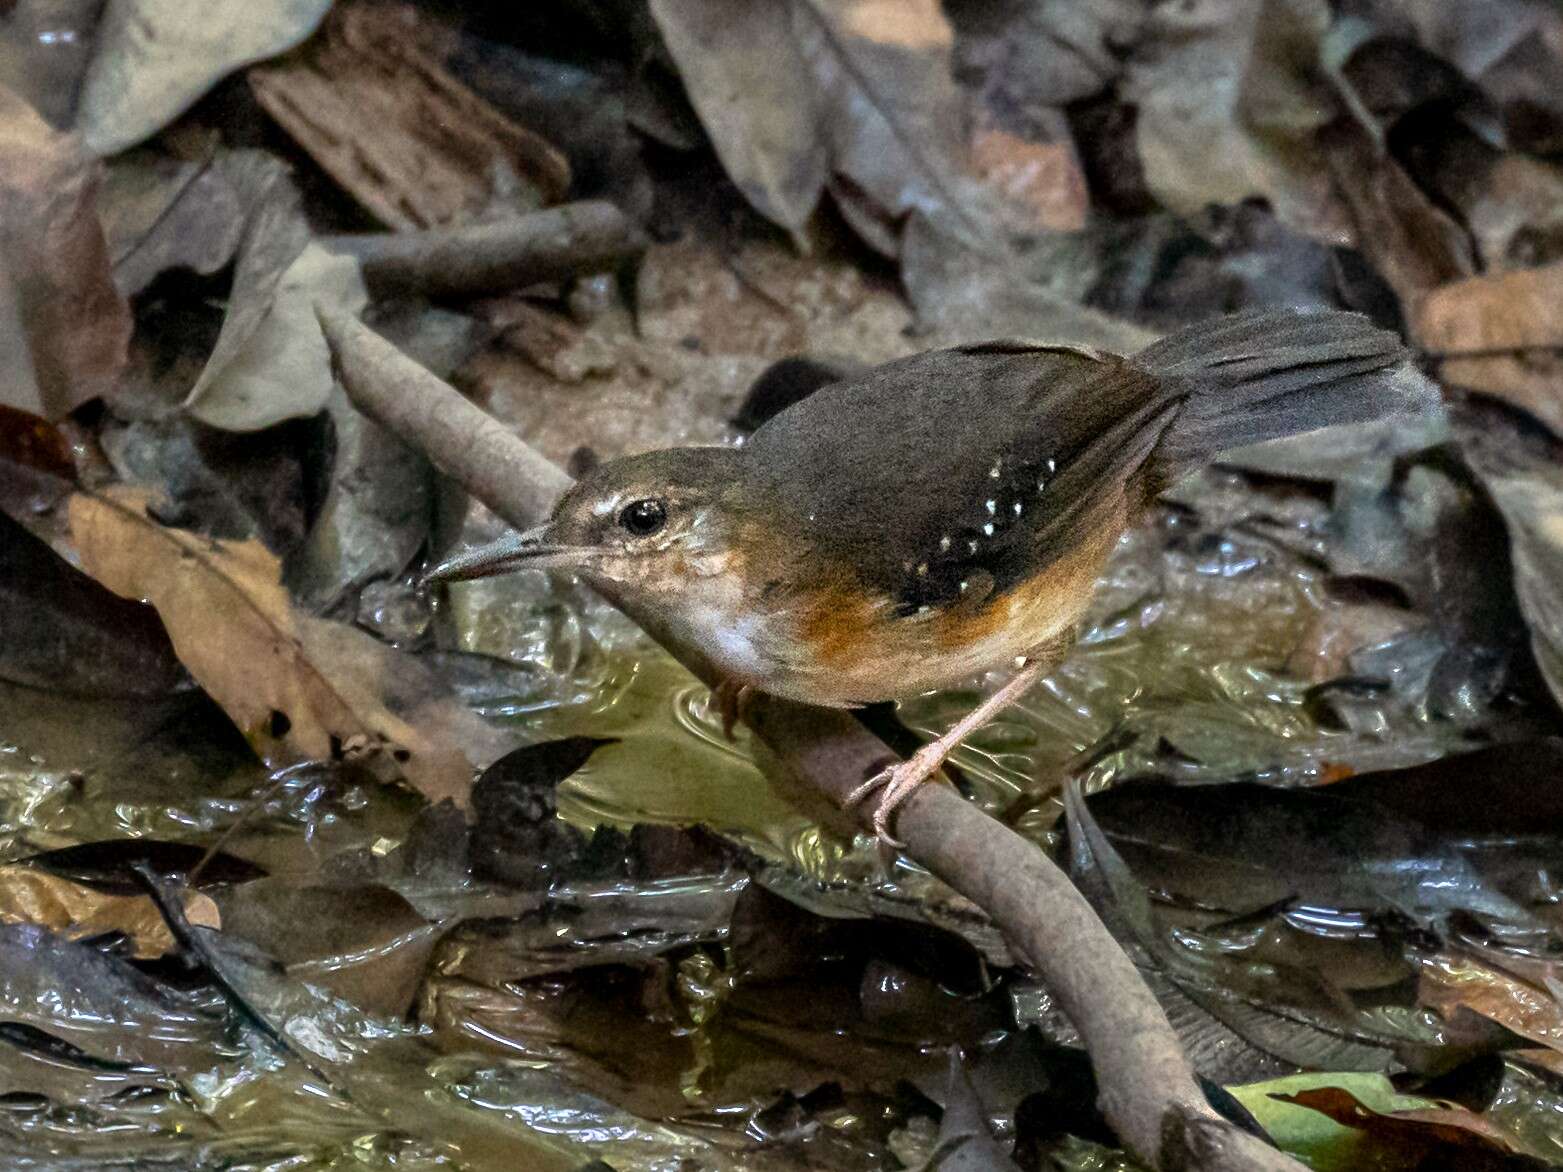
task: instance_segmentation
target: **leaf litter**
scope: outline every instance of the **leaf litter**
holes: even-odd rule
[[[976,909],[915,868],[884,864],[724,736],[701,687],[580,586],[532,575],[419,594],[420,561],[499,527],[346,401],[327,362],[315,302],[355,311],[571,469],[671,442],[726,442],[852,365],[1003,332],[1127,350],[1196,316],[1256,305],[1349,305],[1404,330],[1443,385],[1450,419],[1421,433],[1314,437],[1235,454],[1181,485],[1112,558],[1076,650],[1045,685],[965,745],[954,763],[966,796],[1075,866],[1168,1007],[1218,1106],[1320,1167],[1533,1167],[1561,1162],[1554,812],[1559,683],[1557,269],[1562,17],[1518,0],[1469,13],[1415,2],[1192,4],[671,0],[498,15],[434,5],[264,4],[199,20],[146,0],[112,0],[99,23],[61,7],[72,50],[50,54],[32,15],[7,14],[0,74],[11,87],[4,315],[18,355],[0,423],[7,624],[0,661],[0,919],[7,937],[0,1077],[29,1103],[0,1121],[0,1152],[89,1166],[536,1167],[882,1167],[1119,1167],[1077,1036]],[[892,743],[911,746],[971,705],[975,685],[865,714]]]

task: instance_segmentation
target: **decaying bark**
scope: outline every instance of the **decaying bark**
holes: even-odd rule
[[[1129,1151],[1161,1172],[1301,1172],[1301,1164],[1218,1117],[1207,1104],[1166,1016],[1132,964],[1069,878],[1032,844],[941,785],[926,785],[903,804],[895,826],[909,856],[982,908],[1007,937],[1015,951],[1051,988],[1083,1037],[1097,1075],[1104,1114]],[[321,310],[321,322],[347,393],[359,408],[418,448],[476,497],[518,528],[535,523],[571,479],[512,433],[354,319],[338,311]],[[888,748],[847,713],[764,698],[746,712],[746,720],[780,764],[836,802],[893,757]],[[612,599],[706,683],[718,678],[698,651],[671,640],[660,616]]]
[[[359,259],[367,286],[376,293],[416,293],[428,296],[476,296],[505,293],[530,284],[609,269],[644,250],[647,242],[642,232],[614,204],[604,201],[581,201],[502,220],[465,227],[401,233],[333,236],[322,241],[327,248]]]
[[[413,12],[397,5],[339,5],[320,33],[298,51],[250,70],[247,77],[259,103],[338,184],[389,229],[407,231],[467,223],[501,206],[540,207],[563,199],[572,178],[564,154],[542,137],[513,121],[465,86],[419,43],[431,33],[420,26]]]

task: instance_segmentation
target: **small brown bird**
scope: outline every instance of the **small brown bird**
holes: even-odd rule
[[[1224,448],[1425,407],[1426,383],[1401,369],[1407,356],[1398,338],[1357,315],[1337,312],[1249,312],[1184,329],[1127,358],[1077,346],[1006,340],[921,353],[822,388],[769,420],[744,447],[676,448],[608,461],[591,471],[561,499],[547,524],[445,562],[430,578],[463,580],[524,568],[562,567],[654,606],[679,638],[698,648],[737,686],[828,706],[854,706],[952,685],[1001,664],[1019,664],[1017,674],[942,736],[859,788],[854,801],[884,787],[873,825],[887,842],[895,808],[938,768],[955,744],[1018,697],[1064,656],[1115,542],[1165,487]]]

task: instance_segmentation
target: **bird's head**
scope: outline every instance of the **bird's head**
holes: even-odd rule
[[[425,581],[453,581],[480,578],[530,568],[567,568],[590,580],[641,589],[676,589],[682,581],[723,572],[732,549],[741,488],[741,462],[745,454],[736,448],[672,448],[607,461],[589,472],[559,500],[548,522],[451,558],[431,570]]]

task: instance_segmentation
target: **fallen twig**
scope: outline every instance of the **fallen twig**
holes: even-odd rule
[[[896,827],[908,855],[983,909],[1005,934],[1018,956],[1048,984],[1081,1034],[1096,1070],[1104,1114],[1131,1153],[1163,1172],[1300,1172],[1302,1165],[1221,1118],[1209,1107],[1166,1016],[1134,967],[1073,883],[1035,846],[959,797],[949,786],[922,786],[901,808]],[[536,522],[571,479],[504,427],[347,314],[321,308],[320,318],[344,387],[356,406],[412,444],[494,511],[519,528]],[[846,713],[766,698],[748,708],[745,719],[781,765],[837,803],[893,756],[885,745]],[[697,675],[712,684],[717,676],[698,651],[671,639],[659,615],[613,600]]]
[[[322,243],[331,250],[360,260],[366,284],[376,293],[417,293],[432,296],[475,296],[508,292],[538,282],[601,271],[645,250],[645,235],[614,205],[605,201],[581,201],[503,220],[459,228],[327,237]]]

